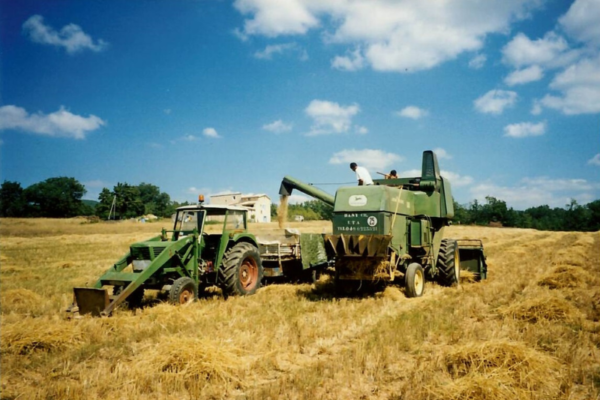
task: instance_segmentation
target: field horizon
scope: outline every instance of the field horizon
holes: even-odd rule
[[[168,220],[150,223],[122,222],[87,223],[86,219],[22,219],[0,218],[0,385],[0,399],[316,399],[600,399],[600,232],[550,232],[527,229],[457,226],[446,228],[445,237],[483,239],[488,262],[488,280],[474,284],[465,278],[457,288],[447,288],[428,282],[423,297],[407,299],[400,283],[356,297],[336,297],[331,279],[323,277],[315,284],[271,284],[260,289],[254,296],[223,299],[218,289],[211,289],[195,303],[177,307],[158,300],[153,292],[146,295],[143,308],[132,311],[120,307],[111,317],[70,319],[64,311],[72,300],[72,287],[90,285],[134,243],[152,236],[172,223]],[[288,222],[286,226],[305,232],[325,233],[332,231],[329,221]],[[279,229],[276,223],[250,225],[250,231],[259,234]]]

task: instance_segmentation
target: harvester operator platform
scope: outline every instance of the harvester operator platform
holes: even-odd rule
[[[355,163],[354,162],[350,164],[350,168],[356,173],[356,177],[358,181],[358,186],[365,185],[373,185],[373,181],[370,175],[370,174],[366,168],[359,166]]]

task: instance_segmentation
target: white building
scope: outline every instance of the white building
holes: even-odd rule
[[[210,196],[210,204],[217,205],[235,205],[244,207],[248,209],[248,222],[271,222],[271,206],[272,202],[268,196],[264,194],[243,194],[240,192],[235,192],[233,193],[223,194]]]

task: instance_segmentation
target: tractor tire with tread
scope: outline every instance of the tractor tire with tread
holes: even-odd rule
[[[261,287],[261,283],[263,278],[263,268],[258,249],[250,243],[244,242],[239,242],[232,247],[225,253],[221,267],[219,269],[218,276],[219,284],[223,291],[224,297],[239,295],[250,295],[255,293],[257,289]]]
[[[198,295],[198,288],[194,280],[188,277],[181,277],[173,282],[169,291],[169,303],[177,305],[182,305],[187,304],[196,300]]]
[[[416,263],[412,263],[408,265],[408,266],[404,276],[405,284],[405,293],[408,298],[421,297],[425,290],[425,273],[423,268],[420,264]]]
[[[437,265],[438,274],[437,277],[437,281],[440,285],[449,287],[458,285],[460,280],[460,267],[459,250],[457,241],[453,239],[443,239],[440,248]]]

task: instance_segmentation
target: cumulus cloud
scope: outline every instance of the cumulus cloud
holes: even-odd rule
[[[69,54],[73,54],[87,49],[96,52],[104,51],[109,44],[100,38],[95,44],[92,38],[81,29],[81,27],[75,24],[69,24],[65,26],[59,31],[54,30],[52,27],[44,24],[43,16],[38,15],[33,15],[22,25],[23,33],[29,37],[33,42],[61,47],[64,47]]]
[[[524,123],[511,124],[504,127],[504,136],[518,138],[522,138],[532,136],[539,136],[544,134],[546,129],[546,122],[541,122],[536,124],[529,122],[522,122]]]
[[[468,66],[473,69],[480,69],[484,66],[486,61],[487,61],[487,57],[483,54],[478,54],[470,60]]]
[[[287,35],[304,35],[311,29],[323,29],[325,41],[346,44],[352,47],[360,46],[364,51],[348,56],[338,56],[332,62],[333,67],[353,71],[364,65],[370,65],[373,69],[381,71],[411,72],[432,68],[446,61],[454,59],[462,53],[481,49],[488,34],[505,32],[513,21],[525,18],[530,9],[539,5],[537,0],[506,1],[496,0],[475,3],[468,0],[453,0],[436,3],[435,8],[419,0],[390,1],[386,0],[343,0],[319,2],[312,0],[235,0],[234,6],[246,19],[240,36],[257,35],[272,37]],[[333,30],[329,30],[328,21],[336,21]],[[364,57],[364,63],[358,61]]]
[[[262,129],[271,132],[278,134],[288,132],[292,130],[292,125],[291,123],[287,124],[285,123],[280,119],[268,124],[262,125]]]
[[[367,128],[363,126],[357,126],[359,125],[355,126],[355,131],[357,134],[364,135],[368,133],[369,132],[368,128]]]
[[[352,118],[361,110],[357,104],[346,106],[342,106],[334,102],[319,100],[312,100],[305,110],[306,114],[313,119],[313,124],[307,135],[311,136],[323,134],[342,133],[348,132],[352,124]]]
[[[381,150],[367,149],[360,150],[352,149],[347,149],[333,154],[329,161],[330,164],[349,164],[353,162],[370,170],[385,170],[403,161],[403,157],[393,153],[386,152]]]
[[[441,148],[437,148],[433,149],[433,151],[436,155],[439,160],[446,159],[451,159],[453,158],[445,149]]]
[[[519,209],[523,209],[541,205],[548,205],[552,207],[564,207],[573,198],[577,200],[580,204],[585,204],[595,198],[594,191],[598,190],[600,185],[589,182],[584,179],[552,179],[548,177],[536,177],[534,178],[525,178],[520,181],[514,186],[510,187],[498,185],[494,183],[483,183],[476,185],[470,189],[471,195],[479,201],[485,201],[485,196],[491,196],[506,201],[509,206]]]
[[[513,106],[517,99],[517,93],[513,91],[495,90],[491,90],[479,98],[475,100],[474,104],[476,110],[482,113],[486,113],[499,115],[503,112],[505,108]]]
[[[567,115],[598,113],[600,112],[600,56],[593,58],[586,58],[570,66],[562,72],[556,75],[549,87],[561,93],[558,95],[547,95],[541,99],[541,104],[548,108],[556,109]]]
[[[450,181],[452,187],[462,187],[470,185],[473,183],[473,178],[470,176],[465,176],[460,174],[445,170],[440,171],[441,176]]]
[[[260,59],[271,60],[274,55],[279,55],[284,53],[293,51],[299,53],[299,58],[304,61],[304,60],[308,59],[308,55],[306,52],[306,50],[300,49],[296,43],[282,43],[284,44],[267,45],[264,50],[255,52],[253,57]]]
[[[35,113],[37,114],[30,114],[23,108],[12,105],[0,107],[0,130],[7,130],[12,129],[37,134],[55,137],[65,137],[77,139],[84,139],[88,133],[98,129],[107,123],[93,114],[88,117],[84,117],[73,114],[62,107],[56,112],[49,114]]]
[[[523,33],[517,34],[502,50],[503,58],[503,62],[516,68],[520,68],[535,65],[540,65],[554,67],[564,65],[573,60],[577,53],[570,51],[569,46],[566,40],[562,37],[553,32],[548,32],[543,38],[532,40]]]
[[[600,153],[599,153],[594,156],[594,157],[587,161],[587,164],[590,165],[600,166]]]
[[[332,68],[347,71],[354,71],[362,69],[366,66],[365,60],[361,53],[360,49],[356,49],[350,53],[346,56],[337,56],[332,60],[331,64]]]
[[[507,76],[504,81],[508,86],[513,86],[527,83],[537,81],[543,78],[544,74],[542,69],[536,65],[532,65],[532,66],[522,69],[514,71]]]
[[[221,137],[214,128],[210,127],[206,127],[208,128],[203,129],[203,135],[210,138],[221,138]]]
[[[398,116],[417,120],[418,119],[422,118],[428,115],[430,113],[426,110],[415,106],[408,106],[395,113]]]
[[[600,21],[600,3],[596,0],[576,0],[571,6],[566,14],[558,20],[563,29],[572,37],[580,41],[589,43],[595,45],[600,45],[600,24],[597,22]]]

